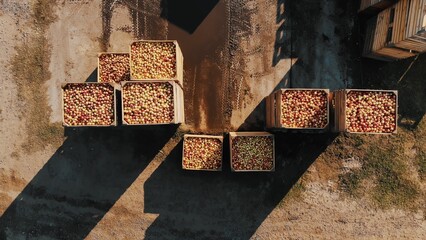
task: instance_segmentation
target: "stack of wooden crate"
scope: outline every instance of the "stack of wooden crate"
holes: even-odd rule
[[[177,41],[169,40],[144,40],[133,42],[130,46],[130,53],[116,52],[104,52],[98,54],[98,83],[69,83],[62,86],[62,93],[63,125],[68,127],[81,126],[117,126],[116,91],[121,91],[121,116],[123,125],[145,125],[168,124],[178,124],[184,122],[183,73],[183,55]],[[106,92],[111,95],[109,99],[113,102],[110,109],[106,109],[105,99],[99,99],[94,94]],[[69,96],[77,98],[73,103],[64,100]],[[106,84],[114,91],[107,91]],[[100,112],[107,116],[99,116]],[[114,118],[109,122],[108,117]],[[103,92],[97,89],[105,89]],[[72,111],[71,108],[79,111]]]
[[[171,40],[142,40],[131,43],[130,48],[130,81],[121,82],[122,90],[122,122],[126,125],[146,125],[169,124],[176,124],[184,122],[183,73],[183,55],[177,41]],[[132,90],[137,90],[147,94],[132,94]],[[136,121],[128,121],[133,117],[137,117]],[[158,92],[154,89],[163,90],[163,94]],[[132,95],[132,99],[127,98]]]
[[[404,59],[426,51],[426,0],[400,0],[397,3],[382,11],[376,16],[368,20],[366,27],[365,43],[362,56],[383,60]]]

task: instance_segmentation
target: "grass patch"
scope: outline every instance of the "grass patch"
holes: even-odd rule
[[[410,202],[415,202],[419,194],[419,186],[406,178],[408,172],[405,165],[401,160],[400,155],[394,150],[387,151],[371,149],[370,150],[364,163],[363,171],[366,177],[372,176],[374,174],[377,178],[377,182],[372,195],[373,198],[378,205],[383,208],[388,208],[393,206],[402,207],[408,207]]]
[[[40,31],[44,33],[48,26],[55,21],[57,17],[54,12],[54,8],[56,5],[57,1],[55,0],[37,0],[33,2],[32,8],[31,19],[32,17],[34,27],[40,29]]]
[[[360,195],[359,191],[360,187],[362,181],[365,177],[362,171],[357,170],[354,172],[350,172],[346,174],[340,176],[340,181],[341,187],[350,195],[355,197]]]
[[[426,180],[426,153],[422,151],[417,156],[417,161],[419,174],[422,180]]]
[[[28,43],[15,47],[17,53],[11,60],[10,64],[12,73],[18,87],[18,98],[25,103],[21,115],[26,120],[27,140],[23,145],[24,150],[27,152],[42,150],[48,145],[52,144],[57,145],[61,143],[63,130],[60,124],[51,124],[50,121],[51,108],[48,104],[45,87],[45,82],[50,79],[51,75],[48,69],[50,62],[50,46],[45,34],[47,28],[56,18],[53,11],[56,1],[52,0],[38,0],[33,3],[32,8],[33,30],[30,36]]]
[[[423,117],[423,118],[418,125],[415,133],[416,137],[416,148],[417,152],[416,161],[418,168],[418,172],[420,177],[423,181],[426,180],[426,117]]]
[[[407,135],[401,132],[400,135],[385,137],[378,139],[373,138],[368,144],[365,144],[358,150],[364,152],[364,157],[361,159],[362,165],[361,169],[354,170],[340,176],[340,184],[343,190],[352,196],[356,196],[369,195],[375,204],[381,208],[389,208],[393,207],[404,208],[411,208],[419,197],[421,193],[419,185],[408,178],[409,174],[406,163],[410,160],[403,153],[403,144],[406,139]],[[371,190],[365,190],[364,181],[369,181],[374,185]]]

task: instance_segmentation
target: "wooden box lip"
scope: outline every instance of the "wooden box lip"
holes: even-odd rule
[[[98,82],[67,82],[61,84],[61,103],[62,121],[62,125],[65,127],[106,127],[117,126],[117,109],[116,105],[117,99],[117,92],[116,94],[117,89],[116,85],[112,83]],[[64,102],[64,88],[68,85],[72,85],[75,84],[81,84],[85,85],[92,84],[102,84],[109,85],[114,89],[113,96],[113,101],[114,121],[109,125],[70,125],[65,123],[64,108],[65,107]]]
[[[122,95],[121,93],[121,106],[122,112],[121,110],[122,125],[131,126],[140,126],[159,125],[163,125],[178,124],[180,123],[176,122],[180,120],[175,118],[177,117],[176,109],[177,111],[176,104],[179,104],[175,94],[175,88],[177,87],[181,88],[179,84],[172,80],[136,80],[130,81],[123,81],[120,83]],[[174,118],[173,122],[165,123],[157,123],[137,124],[130,124],[125,121],[124,116],[123,100],[124,90],[124,86],[127,84],[141,84],[139,83],[147,84],[151,83],[155,83],[170,84],[174,90],[173,93],[174,94],[173,99],[175,106],[174,104],[174,109],[175,113],[174,114]]]
[[[396,134],[397,132],[398,124],[398,90],[393,90],[373,89],[342,89],[334,91],[337,92],[344,92],[344,103],[343,101],[344,107],[344,112],[343,110],[344,118],[344,131],[345,133],[356,134],[362,134],[383,135],[387,135]],[[395,115],[395,129],[394,131],[389,133],[377,132],[353,132],[348,130],[346,126],[346,106],[347,94],[352,91],[357,92],[379,92],[392,93],[394,94],[396,98]]]
[[[297,130],[301,130],[301,131],[305,130],[309,130],[322,131],[327,129],[330,124],[330,89],[322,88],[282,88],[278,90],[273,93],[282,93],[288,91],[324,91],[327,95],[327,122],[324,127],[320,128],[306,128],[288,127],[282,126],[281,122],[280,120],[279,123],[280,127],[275,127],[279,129]],[[278,112],[281,113],[281,110]],[[280,115],[280,119],[281,121],[281,116]]]
[[[98,53],[97,62],[97,82],[101,83],[105,83],[100,81],[100,62],[99,58],[104,55],[113,55],[111,54],[118,55],[128,55],[129,59],[129,76],[130,74],[130,53],[126,52],[100,52]],[[120,84],[115,82],[114,82],[116,84]],[[117,88],[118,89],[120,90],[121,89]],[[122,82],[121,80],[120,82]]]
[[[163,78],[163,81],[168,81],[172,80],[177,81],[182,85],[183,85],[183,76],[179,76],[179,68],[181,68],[177,65],[183,65],[183,57],[179,44],[177,40],[146,40],[140,39],[142,40],[136,40],[131,42],[129,48],[129,56],[130,76],[130,80],[133,81],[137,81],[141,80],[148,81],[153,80],[157,80],[159,79],[151,78],[135,78],[132,69],[133,69],[132,60],[132,51],[131,49],[134,44],[142,42],[153,43],[160,43],[165,42],[172,43],[175,45],[176,63],[175,69],[176,73],[174,77],[170,78]],[[183,68],[183,66],[180,67]]]
[[[252,132],[229,132],[229,137],[230,157],[230,167],[232,172],[274,172],[275,170],[275,138],[274,134],[267,132],[254,131]],[[232,140],[236,137],[260,137],[263,136],[272,137],[272,142],[273,144],[272,149],[273,153],[273,157],[272,162],[273,160],[273,165],[271,169],[267,170],[237,170],[233,168],[232,163]]]
[[[190,134],[184,134],[183,140],[182,155],[182,169],[192,171],[201,171],[218,172],[222,171],[223,167],[223,142],[224,138],[222,134],[222,136],[216,135],[208,135]],[[185,140],[188,138],[203,138],[218,139],[222,144],[221,163],[221,167],[217,169],[198,169],[186,168],[183,163],[184,161],[184,148]]]

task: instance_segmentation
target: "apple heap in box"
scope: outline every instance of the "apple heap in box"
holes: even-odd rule
[[[346,106],[346,120],[345,118],[347,129],[351,132],[363,132],[386,133],[393,133],[396,129],[396,108],[397,106],[395,93],[391,92],[369,91],[351,91],[347,93]]]
[[[328,92],[321,90],[287,90],[282,92],[281,107],[282,108],[281,115],[281,124],[286,128],[323,128],[327,125],[328,121]]]
[[[184,139],[183,152],[183,168],[193,170],[220,170],[222,166],[222,142],[219,138],[188,137]]]
[[[231,165],[234,171],[243,171],[247,170],[250,171],[254,170],[267,171],[274,169],[274,151],[273,136],[236,136],[232,138],[231,151]]]
[[[84,83],[68,83],[63,88],[63,120],[65,125],[72,126],[106,126],[114,124],[115,120],[114,109],[115,100],[114,99],[114,87],[107,83],[94,83],[90,84]]]
[[[130,80],[130,71],[129,54],[125,53],[101,53],[98,58],[98,67],[99,75],[98,82],[114,82],[118,83],[122,81],[126,81]]]
[[[132,79],[170,79],[175,78],[177,74],[176,63],[176,45],[172,42],[145,42],[141,41],[132,43],[131,48],[131,69]]]
[[[127,82],[122,88],[122,97],[123,101],[122,103],[123,119],[126,123],[131,125],[146,124],[165,124],[173,122],[174,118],[174,105],[173,86],[167,82]]]

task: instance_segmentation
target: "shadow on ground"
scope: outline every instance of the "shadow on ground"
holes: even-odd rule
[[[168,20],[171,23],[188,32],[189,33],[193,33],[197,28],[219,1],[220,0],[205,0],[201,1],[197,0],[162,0],[161,3],[162,12],[161,13],[161,17]]]
[[[38,239],[48,237],[54,239],[83,239],[96,225],[154,157],[175,132],[177,127],[154,127],[83,128],[66,129],[67,139],[12,203],[0,219],[0,236],[9,236],[9,239]]]
[[[360,65],[359,50],[359,41],[357,21],[357,12],[359,5],[359,1],[325,1],[302,0],[300,1],[289,1],[286,6],[289,11],[291,20],[290,24],[291,34],[291,56],[298,58],[297,63],[293,64],[291,75],[291,83],[290,87],[299,88],[307,87],[310,88],[328,88],[332,90],[344,88],[350,86],[353,79],[358,77]]]
[[[315,160],[335,138],[334,134],[313,135],[305,134],[275,134],[276,144],[276,171],[272,173],[230,173],[229,153],[227,135],[224,145],[224,167],[222,172],[201,172],[185,171],[181,169],[182,143],[177,146],[146,182],[144,186],[145,198],[145,212],[159,214],[159,216],[146,232],[146,239],[249,239],[271,212],[283,199],[291,188]]]

